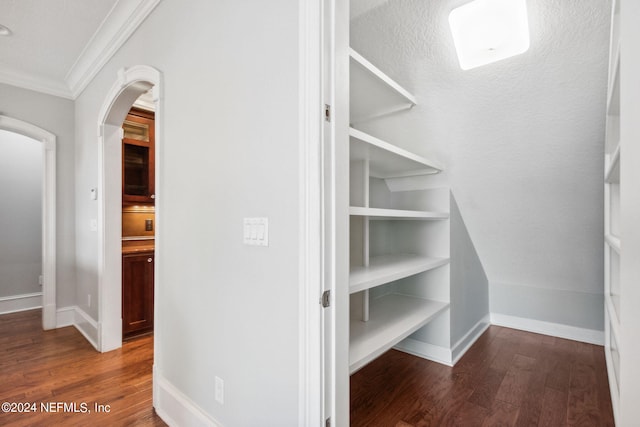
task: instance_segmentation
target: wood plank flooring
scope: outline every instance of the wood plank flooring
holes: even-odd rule
[[[34,310],[0,316],[0,402],[36,403],[36,411],[27,413],[6,413],[0,410],[0,425],[5,426],[144,426],[167,426],[156,414],[152,407],[153,336],[147,336],[126,342],[121,349],[102,354],[96,351],[73,326],[50,331],[42,331],[41,310]],[[96,412],[95,403],[109,406],[109,412]],[[45,412],[41,405],[47,405],[60,412]],[[92,413],[84,413],[83,402]],[[60,403],[68,405],[65,412],[64,406],[55,406]]]
[[[491,326],[453,368],[448,367],[397,351],[392,350],[351,376],[351,425],[371,427],[482,426],[601,427],[614,426],[603,347],[495,326]]]

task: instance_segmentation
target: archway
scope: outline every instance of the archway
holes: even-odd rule
[[[42,268],[43,282],[42,286],[43,298],[43,309],[42,316],[44,330],[53,329],[57,327],[56,298],[56,136],[49,132],[27,122],[6,116],[0,114],[0,129],[20,134],[35,140],[42,142],[43,158],[42,213]]]
[[[161,106],[161,75],[159,71],[149,66],[139,65],[120,70],[117,80],[112,87],[100,111],[98,123],[99,149],[98,228],[99,240],[98,289],[99,298],[98,347],[100,351],[105,352],[121,347],[122,343],[122,307],[121,216],[121,199],[122,191],[121,160],[122,123],[134,102],[141,94],[152,89],[156,118],[155,126],[156,144],[156,160],[162,149],[162,137],[159,127],[162,115]],[[156,204],[161,198],[161,189],[157,182],[160,175],[160,163],[156,161]],[[160,236],[156,232],[156,248],[159,248]],[[160,279],[156,273],[155,287],[156,291]],[[160,225],[160,217],[156,211],[156,224]],[[158,291],[153,298],[158,301]],[[157,348],[158,336],[155,340]]]

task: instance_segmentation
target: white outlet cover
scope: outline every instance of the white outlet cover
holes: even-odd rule
[[[224,381],[220,378],[217,376],[215,376],[215,400],[221,404],[224,404]]]

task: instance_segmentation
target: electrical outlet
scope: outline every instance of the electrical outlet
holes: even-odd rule
[[[216,375],[215,380],[215,400],[221,404],[224,404],[224,381]]]
[[[43,275],[39,275],[38,279],[38,283],[41,287],[43,284]]]
[[[87,306],[90,307],[91,307],[91,294],[88,294],[87,297]]]

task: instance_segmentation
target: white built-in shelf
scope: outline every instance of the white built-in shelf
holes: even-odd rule
[[[353,206],[348,209],[351,216],[365,216],[372,220],[387,220],[391,219],[420,220],[440,220],[449,218],[449,214],[445,212],[421,211],[389,209],[378,208],[356,207]]]
[[[370,315],[368,323],[357,319],[350,319],[350,352],[349,357],[350,373],[354,372],[373,360],[430,321],[448,307],[448,303],[394,294],[390,294],[372,301],[370,307]]]
[[[359,54],[350,48],[350,123],[355,123],[390,114],[410,108],[417,104],[416,98],[405,89]]]
[[[620,144],[618,144],[613,152],[609,158],[609,162],[606,168],[605,173],[605,181],[608,183],[620,183]]]
[[[351,161],[358,160],[369,160],[370,176],[383,179],[401,177],[434,174],[442,171],[442,167],[437,163],[398,147],[354,128],[350,128],[350,157]]]
[[[607,107],[607,111],[609,115],[615,116],[619,116],[620,112],[620,48],[618,43],[613,61],[612,80],[610,84]]]
[[[438,258],[428,257],[410,254],[394,254],[375,257],[371,257],[367,267],[361,266],[351,267],[349,283],[349,292],[353,293],[372,288],[384,284],[443,266],[449,262],[449,258]]]
[[[610,234],[606,234],[608,235],[605,235],[605,240],[608,245],[617,253],[620,254],[620,238],[616,236]]]

